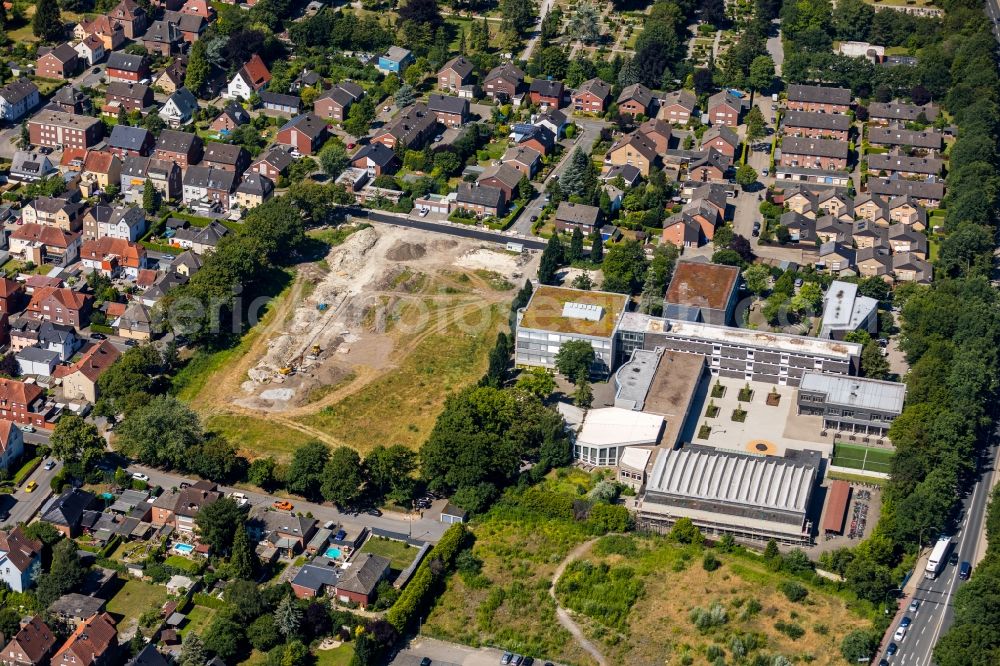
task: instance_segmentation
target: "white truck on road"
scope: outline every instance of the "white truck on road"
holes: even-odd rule
[[[950,536],[943,536],[938,539],[931,553],[926,566],[924,575],[925,579],[934,580],[945,565],[951,545],[951,540]]]

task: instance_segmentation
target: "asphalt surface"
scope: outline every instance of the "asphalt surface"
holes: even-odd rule
[[[331,521],[351,527],[359,528],[363,526],[379,528],[407,535],[415,539],[433,542],[437,542],[449,526],[437,520],[436,515],[426,511],[427,517],[418,517],[411,519],[401,514],[387,511],[381,516],[374,516],[363,513],[355,515],[342,512],[332,505],[311,503],[297,499],[288,499],[294,505],[293,512],[309,513],[321,523]],[[178,487],[183,483],[192,484],[199,480],[139,465],[132,465],[127,468],[129,473],[141,472],[149,477],[150,483],[166,488]],[[224,493],[240,492],[247,496],[252,506],[261,505],[271,506],[274,501],[283,498],[233,487],[218,486]]]
[[[39,510],[44,502],[51,496],[50,481],[62,469],[62,463],[58,462],[51,470],[44,470],[44,461],[12,495],[0,495],[0,510],[8,512],[9,516],[2,524],[7,525],[13,525],[22,522],[28,523]],[[32,481],[37,482],[37,488],[32,492],[26,492],[26,486]],[[25,433],[26,440],[29,434]]]
[[[418,220],[405,216],[382,212],[356,208],[352,208],[348,210],[352,216],[365,218],[375,221],[404,227],[408,227],[465,238],[504,244],[511,242],[520,243],[526,249],[542,250],[545,246],[545,241],[509,235],[498,232],[457,224],[424,220]]]
[[[929,666],[933,663],[932,656],[934,646],[941,635],[947,631],[954,619],[953,599],[956,592],[963,583],[959,578],[959,566],[947,564],[935,580],[923,579],[923,570],[915,571],[913,575],[919,578],[915,593],[910,597],[904,598],[901,604],[902,610],[897,616],[881,646],[880,658],[886,658],[892,666]],[[994,443],[985,457],[986,461],[980,471],[982,475],[962,504],[963,516],[958,529],[952,536],[953,547],[951,552],[958,553],[959,561],[977,562],[985,552],[985,544],[982,538],[985,527],[986,510],[997,463],[998,446]],[[912,624],[903,640],[895,641],[892,636],[903,616],[911,616]],[[897,655],[890,657],[884,651],[890,642],[895,642],[898,647]],[[912,599],[917,599],[921,603],[916,613],[909,613],[906,609]],[[995,434],[1000,435],[1000,427]]]

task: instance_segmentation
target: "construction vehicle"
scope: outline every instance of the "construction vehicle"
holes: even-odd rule
[[[288,375],[292,374],[294,368],[287,366],[279,369],[279,374],[284,375]]]

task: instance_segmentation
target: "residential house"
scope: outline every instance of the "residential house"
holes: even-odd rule
[[[930,282],[933,276],[933,269],[930,263],[913,253],[903,253],[893,255],[892,260],[892,272],[897,281],[908,282],[914,282],[926,284]]]
[[[855,219],[854,206],[853,200],[839,191],[834,189],[828,189],[818,193],[816,197],[816,210],[832,215],[843,221],[850,222]]]
[[[928,240],[926,235],[917,231],[911,227],[901,223],[892,224],[888,229],[888,244],[893,254],[898,254],[911,253],[922,259],[926,259],[928,252]]]
[[[186,277],[190,277],[196,273],[201,267],[203,262],[198,254],[189,249],[177,255],[174,259],[171,265],[175,273]]]
[[[657,153],[662,154],[666,152],[670,147],[673,136],[672,126],[665,121],[654,118],[650,118],[643,122],[637,129],[638,133],[645,137],[647,141],[653,144]]]
[[[154,332],[154,319],[149,307],[139,300],[130,301],[123,314],[114,321],[113,325],[119,336],[133,340],[146,341],[151,340]]]
[[[109,55],[105,73],[108,82],[116,81],[137,83],[150,76],[149,67],[145,56],[129,54],[119,51],[115,51]]]
[[[100,613],[89,618],[74,631],[66,642],[57,650],[52,659],[52,666],[109,666],[115,663],[118,649],[117,631],[112,617],[106,613]]]
[[[563,232],[571,232],[579,227],[585,236],[589,236],[600,226],[601,218],[601,210],[594,206],[563,201],[559,204],[554,217],[554,223],[557,230]]]
[[[68,266],[77,260],[81,241],[81,234],[67,231],[54,226],[35,224],[25,224],[14,230],[9,237],[10,254],[26,261],[31,261],[37,265],[50,264],[58,266]]]
[[[106,15],[113,21],[122,26],[126,37],[133,40],[143,35],[147,28],[148,24],[148,17],[145,9],[133,0],[122,0]]]
[[[854,212],[857,217],[872,221],[882,226],[889,226],[890,222],[888,202],[879,196],[868,193],[862,193],[855,197],[854,204]]]
[[[265,91],[260,93],[261,103],[264,110],[279,115],[286,115],[291,116],[300,113],[301,109],[301,99],[297,96],[293,95],[281,94]]]
[[[499,166],[492,166],[488,168],[478,177],[476,182],[481,186],[486,186],[495,187],[499,189],[504,193],[505,201],[509,203],[517,198],[518,188],[522,175],[517,169],[510,165],[501,163]]]
[[[351,159],[351,166],[360,169],[364,169],[371,180],[383,174],[391,175],[397,172],[401,166],[401,162],[395,152],[383,143],[373,142],[362,147]]]
[[[539,78],[535,78],[530,84],[528,93],[531,103],[544,108],[549,107],[558,109],[562,104],[563,99],[565,92],[565,88],[562,81]]]
[[[364,89],[352,81],[342,81],[341,83],[321,93],[314,103],[314,111],[319,117],[342,121],[346,119],[350,106],[361,99],[364,95]]]
[[[430,94],[427,104],[427,107],[435,116],[438,122],[448,127],[458,127],[464,124],[467,120],[469,112],[469,101],[462,98],[437,94]]]
[[[593,78],[581,84],[571,96],[572,106],[575,111],[600,114],[604,113],[610,100],[611,94],[611,85],[598,78]]]
[[[871,145],[879,147],[902,148],[906,147],[925,150],[940,151],[943,145],[943,135],[935,130],[911,130],[895,126],[882,127],[874,126],[868,128],[868,140]]]
[[[248,170],[244,175],[234,194],[235,205],[247,210],[253,209],[272,197],[274,189],[274,182],[266,176]]]
[[[220,169],[207,166],[195,166],[190,168],[184,173],[182,192],[182,201],[188,206],[211,209],[226,212],[230,207],[230,196],[236,184],[237,174],[233,171]]]
[[[625,87],[617,98],[617,102],[619,113],[634,116],[642,115],[648,118],[654,115],[655,107],[655,98],[652,91],[648,88],[640,83],[636,83]]]
[[[106,143],[106,149],[122,159],[133,156],[149,156],[156,145],[156,139],[153,134],[144,128],[121,125],[116,125],[112,130],[111,134]]]
[[[837,114],[789,110],[782,118],[783,133],[788,136],[831,139],[841,141],[847,141],[852,119],[844,114]]]
[[[841,220],[831,215],[825,215],[815,218],[815,234],[820,243],[823,244],[834,242],[840,244],[850,244],[853,231],[853,223]]]
[[[33,567],[40,565],[42,545],[40,541],[30,539],[25,535],[20,525],[8,531],[0,531],[0,581],[4,582],[13,592],[24,592],[33,585]],[[9,464],[17,460],[23,452],[23,442],[20,429],[9,420],[0,420],[0,444],[3,448],[3,468],[7,469]]]
[[[82,202],[71,202],[65,199],[57,197],[39,197],[22,207],[22,219],[24,224],[40,224],[54,226],[69,232],[79,231],[82,227],[82,213],[85,207]]]
[[[707,104],[707,111],[710,125],[724,125],[730,127],[737,127],[740,123],[740,118],[744,105],[744,100],[729,90],[723,90],[711,96]]]
[[[849,270],[854,263],[855,259],[855,253],[854,249],[840,242],[834,241],[828,241],[821,244],[818,254],[818,260],[817,265],[821,264],[824,268],[832,273],[838,273]],[[817,221],[817,234],[819,234],[819,221]]]
[[[48,523],[67,538],[75,538],[80,532],[80,524],[84,513],[94,503],[95,495],[88,491],[77,488],[72,488],[51,499],[42,506],[41,515],[41,520]],[[41,391],[37,386],[33,386],[40,396]]]
[[[103,114],[111,116],[117,116],[121,108],[127,113],[134,111],[140,111],[153,104],[153,92],[149,86],[139,83],[129,83],[114,81],[108,84],[105,97],[106,101],[102,109]]]
[[[75,74],[79,65],[79,59],[76,51],[69,43],[64,43],[41,53],[36,62],[36,75],[41,77],[55,79],[65,79]]]
[[[915,181],[900,179],[869,178],[868,183],[869,190],[872,194],[887,198],[894,199],[898,197],[907,197],[923,208],[936,208],[944,197],[945,191],[944,181]]]
[[[47,156],[41,153],[25,151],[16,151],[9,172],[9,180],[13,182],[30,183],[37,182],[46,178],[57,171]]]
[[[203,145],[201,138],[197,134],[170,130],[163,130],[158,139],[152,156],[157,160],[174,161],[183,172],[190,166],[196,164],[202,159]]]
[[[160,74],[153,79],[153,85],[162,89],[165,94],[171,95],[184,86],[186,76],[187,64],[187,59],[183,56],[177,56]]]
[[[250,122],[250,116],[242,106],[236,101],[230,101],[223,109],[219,116],[215,118],[209,127],[210,130],[220,134],[228,134],[238,127]]]
[[[91,36],[95,37],[101,41],[106,53],[110,54],[114,51],[122,47],[128,38],[125,33],[122,24],[112,20],[106,15],[99,15],[91,21],[85,21],[76,25],[73,32],[74,39],[82,41]]]
[[[569,124],[569,120],[565,113],[555,108],[550,108],[538,116],[534,121],[536,125],[544,127],[550,130],[557,139],[563,136],[566,128]]]
[[[38,87],[32,82],[24,78],[20,78],[0,88],[0,120],[14,123],[28,113],[34,110],[40,103]]]
[[[177,229],[171,240],[171,244],[185,249],[189,249],[200,255],[214,250],[222,238],[229,233],[229,229],[217,221],[213,221],[207,226],[198,228],[192,227]]]
[[[198,40],[207,28],[209,23],[206,17],[202,16],[200,12],[166,11],[164,14],[164,20],[173,25],[180,35],[182,41],[181,48],[184,48],[184,43],[190,44]],[[191,0],[191,2],[198,3],[203,3],[204,0]]]
[[[848,150],[848,145],[841,141],[821,139],[787,137],[782,141],[780,163],[785,166],[802,167],[829,170],[838,170],[847,168]]]
[[[487,97],[499,103],[504,103],[513,100],[523,89],[525,74],[515,65],[511,63],[506,63],[492,69],[485,78],[483,84],[483,89]]]
[[[280,511],[273,511],[264,506],[258,506],[252,512],[249,519],[248,531],[256,541],[266,540],[281,551],[290,556],[304,552],[306,545],[317,531],[318,521],[313,518]]]
[[[461,54],[447,62],[437,74],[437,81],[439,88],[457,93],[459,89],[468,84],[471,83],[474,70],[473,64]]]
[[[139,652],[137,655],[127,662],[125,666],[170,666],[170,663],[158,650],[154,643],[147,643]]]
[[[56,111],[42,110],[28,121],[29,137],[32,145],[66,149],[86,149],[98,143],[103,135],[103,124],[99,119]]]
[[[82,328],[87,326],[93,300],[92,296],[64,287],[45,287],[34,290],[24,315],[36,320],[71,326],[75,328]]]
[[[189,534],[194,533],[195,523],[195,517],[200,509],[215,502],[223,496],[215,484],[209,481],[201,480],[188,487],[163,493],[154,501],[151,521],[153,525],[158,527],[168,525],[176,530]]]
[[[99,377],[120,357],[121,353],[109,340],[102,340],[85,351],[81,358],[69,366],[63,366],[56,371],[56,376],[62,379],[62,391],[64,398],[69,400],[80,399],[95,403],[99,397],[98,382]],[[140,302],[133,301],[129,307]]]
[[[683,208],[681,213],[682,217],[697,224],[698,225],[701,237],[710,242],[714,237],[714,232],[723,220],[723,215],[718,208],[709,201],[700,198],[696,198],[691,201]]]
[[[658,118],[675,125],[686,125],[693,116],[697,105],[697,97],[690,90],[682,89],[667,94],[660,103]]]
[[[614,165],[607,169],[602,173],[601,178],[604,182],[610,183],[620,177],[625,188],[629,188],[634,187],[640,183],[642,179],[642,175],[638,168],[627,164],[625,165]]]
[[[890,272],[892,259],[888,248],[880,246],[857,247],[854,258],[854,264],[857,271],[858,275],[865,278],[885,276]]]
[[[703,239],[699,223],[687,215],[681,213],[665,220],[663,224],[663,233],[662,238],[664,243],[669,243],[680,249],[687,248],[697,248],[702,244]]]
[[[929,176],[939,176],[943,167],[943,161],[937,158],[921,157],[912,157],[894,152],[882,154],[876,153],[867,155],[868,173],[883,176],[899,175],[899,177],[923,179]]]
[[[467,211],[478,217],[486,216],[501,217],[506,210],[504,192],[497,187],[483,186],[473,183],[464,183],[459,183],[456,199],[456,208]]]
[[[199,107],[197,99],[186,87],[180,87],[171,94],[158,112],[159,117],[170,127],[175,129],[192,122]]]
[[[134,281],[138,276],[139,271],[146,267],[146,254],[144,246],[123,239],[106,236],[98,239],[84,242],[81,249],[81,261],[86,272],[95,272],[112,279],[122,277]]]
[[[295,151],[303,155],[311,155],[316,153],[325,142],[328,134],[326,123],[312,113],[305,113],[294,118],[285,123],[279,130],[276,136],[275,142],[280,145],[289,146]]]
[[[17,281],[3,276],[0,280],[0,315],[10,315],[21,310],[25,301],[25,290],[23,284]]]
[[[541,153],[529,147],[521,145],[508,148],[501,159],[501,163],[508,164],[530,179],[536,174],[541,164]]]
[[[703,134],[700,147],[702,151],[712,148],[734,160],[740,141],[739,136],[730,127],[723,125],[714,125]]]
[[[56,636],[48,627],[39,615],[23,618],[18,630],[6,645],[0,655],[0,663],[4,666],[44,666],[49,663],[49,656],[52,652],[57,642]]]
[[[46,420],[45,392],[36,384],[31,384],[11,379],[0,378],[0,419],[12,421],[20,425],[28,425],[38,428],[48,429],[52,427]]]
[[[391,46],[386,52],[379,56],[376,67],[385,74],[394,73],[401,76],[405,71],[415,60],[412,52],[407,49],[396,46]]]
[[[82,91],[72,85],[62,86],[50,99],[46,107],[47,109],[65,112],[66,113],[82,115],[90,115],[93,106],[90,97]]]
[[[643,176],[648,176],[650,170],[656,163],[658,156],[655,144],[642,133],[637,131],[623,136],[611,146],[607,156],[606,163],[613,165],[628,165],[636,167]]]
[[[307,68],[304,68],[291,83],[289,87],[290,92],[300,94],[306,88],[314,88],[318,90],[323,90],[327,86],[324,80],[318,73]]]
[[[884,126],[896,123],[922,122],[926,124],[934,123],[939,114],[939,107],[932,103],[921,105],[915,105],[896,100],[887,103],[873,102],[868,105],[868,122]]]
[[[154,53],[167,58],[180,51],[184,39],[177,24],[166,20],[157,20],[152,23],[141,39],[141,43],[147,52]]]
[[[342,573],[339,562],[324,556],[319,556],[304,565],[290,582],[292,589],[297,598],[302,599],[314,598],[324,594],[332,596],[335,592],[336,585]]]
[[[404,109],[388,123],[374,132],[371,141],[385,144],[388,148],[395,150],[397,145],[407,149],[419,149],[432,138],[437,128],[437,117],[425,104],[417,103]]]
[[[854,222],[851,236],[856,249],[869,248],[882,248],[887,246],[887,228],[878,226],[867,220],[862,219]]]
[[[728,157],[714,148],[710,148],[706,151],[700,151],[688,162],[688,178],[695,182],[706,182],[724,180],[732,165],[732,160]]]
[[[554,151],[556,143],[556,136],[549,128],[539,125],[515,125],[515,132],[511,133],[515,136],[515,145],[518,147],[524,147],[532,149],[541,154],[548,155]]]
[[[850,108],[852,97],[850,89],[834,87],[794,84],[787,87],[787,109],[791,111],[801,111],[834,114],[847,114]]]
[[[145,181],[149,181],[165,200],[177,200],[182,194],[182,172],[177,163],[172,160],[163,160],[146,157],[127,157],[123,163],[120,188],[126,203],[138,205],[142,203]]]
[[[52,376],[54,370],[59,362],[58,354],[53,352],[35,347],[28,347],[15,354],[14,358],[21,376],[29,376],[41,378],[47,378]]]
[[[102,61],[105,57],[107,53],[103,42],[97,35],[88,35],[82,40],[73,45],[73,47],[77,54],[79,61],[83,62],[88,68]]]
[[[889,212],[890,223],[898,222],[911,227],[917,231],[922,231],[926,229],[927,219],[925,210],[919,200],[909,195],[903,195],[891,198],[887,205]]]
[[[68,361],[76,352],[82,344],[82,340],[77,336],[75,330],[72,326],[33,319],[26,316],[16,317],[10,321],[10,342],[12,351],[17,352],[28,347],[35,347],[56,353],[59,361]]]
[[[280,146],[274,146],[261,156],[251,165],[250,169],[275,181],[280,177],[287,173],[288,168],[294,160],[287,148]]]
[[[113,152],[106,150],[89,150],[86,154],[81,175],[81,186],[88,184],[91,193],[96,190],[106,191],[110,185],[119,186],[122,166],[122,160]]]
[[[271,74],[259,55],[255,54],[246,62],[229,83],[224,98],[248,100],[252,94],[259,92],[265,88],[271,79]]]
[[[205,146],[204,154],[200,166],[230,171],[241,174],[249,168],[250,160],[249,153],[241,146],[233,144],[225,144],[213,142],[208,142]]]
[[[388,575],[390,568],[390,559],[369,553],[359,553],[351,561],[336,583],[335,590],[336,598],[345,603],[356,603],[365,608],[374,601],[375,591],[379,583]]]

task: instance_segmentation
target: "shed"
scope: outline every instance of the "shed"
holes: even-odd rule
[[[830,485],[823,522],[823,533],[842,533],[851,493],[851,488],[848,482],[841,480],[834,480]]]
[[[455,506],[448,502],[442,510],[440,518],[440,522],[449,524],[466,522],[467,512],[460,508]]]

